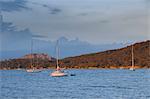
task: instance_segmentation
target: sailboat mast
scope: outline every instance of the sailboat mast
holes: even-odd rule
[[[57,68],[59,68],[59,59],[58,61],[59,57],[59,49],[58,45],[59,41],[57,39],[56,49],[56,53],[57,57],[56,55],[57,61]]]
[[[33,64],[33,40],[31,36],[31,67]]]
[[[1,9],[0,10],[0,32],[2,32],[2,27],[3,21],[3,17]]]
[[[39,66],[39,58],[41,57],[38,57],[39,55],[39,46],[38,45],[40,44],[37,44],[37,54],[38,52],[37,56],[37,67]]]
[[[134,66],[134,49],[132,44],[132,69]]]

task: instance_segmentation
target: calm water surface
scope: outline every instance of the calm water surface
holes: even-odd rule
[[[50,78],[49,73],[53,71],[49,70],[44,71],[37,73],[28,73],[24,71],[14,70],[1,70],[0,73],[1,80],[0,81],[0,99],[150,99],[150,70],[146,69],[140,69],[135,71],[123,70],[88,70],[84,69],[86,70],[68,70],[69,73],[75,73],[76,75],[77,76],[59,77],[51,77]]]

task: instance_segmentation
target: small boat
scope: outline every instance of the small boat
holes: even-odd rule
[[[68,76],[68,73],[66,73],[59,67],[58,54],[59,51],[58,46],[58,40],[57,42],[57,47],[56,45],[57,54],[57,58],[56,59],[57,63],[56,70],[50,74],[50,76],[55,77],[59,77]]]
[[[38,69],[33,66],[34,60],[34,54],[32,53],[33,51],[33,39],[31,39],[31,60],[30,69],[26,69],[26,72],[33,73],[41,72],[43,70]]]
[[[60,68],[58,65],[58,62],[57,64],[57,69],[53,72],[50,74],[50,76],[55,77],[59,77],[68,76],[68,73],[66,73],[62,70]]]
[[[23,70],[21,68],[17,68],[16,70]]]
[[[34,72],[34,70],[32,69],[26,69],[26,72]]]
[[[26,72],[34,73],[41,72],[41,70],[37,69],[26,69]]]
[[[77,76],[74,74],[70,74],[70,76]]]
[[[53,77],[58,77],[67,76],[69,75],[62,70],[58,69],[55,70],[55,71],[51,73],[52,78]],[[59,67],[58,66],[58,68],[59,68]]]

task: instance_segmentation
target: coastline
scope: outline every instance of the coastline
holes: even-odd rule
[[[80,70],[84,69],[93,70],[101,70],[105,69],[110,70],[121,69],[126,70],[130,69],[131,66],[119,66],[121,67],[118,66],[114,67],[116,66],[112,66],[109,68],[101,68],[95,67],[91,67],[83,68],[85,67],[71,68],[64,68],[62,69],[69,70],[75,69]],[[8,68],[1,68],[0,70],[20,70],[33,69],[31,68],[18,68],[20,69],[16,68],[12,69]],[[36,68],[34,69],[45,70],[53,70],[56,68],[54,67],[50,67],[48,68]],[[150,68],[148,68],[148,66],[140,68],[142,67],[140,66],[135,66],[135,68],[133,69],[150,69]],[[118,67],[120,68],[117,68]]]

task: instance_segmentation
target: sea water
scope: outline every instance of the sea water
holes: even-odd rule
[[[77,75],[76,76],[58,77],[52,77],[48,75],[53,71],[51,70],[45,70],[41,72],[37,73],[29,73],[22,70],[0,70],[0,99],[150,99],[150,70],[148,69],[139,69],[135,71],[114,69],[115,70],[103,69],[88,70],[86,69],[77,70],[73,69],[75,70],[67,70],[68,73],[72,73]]]

